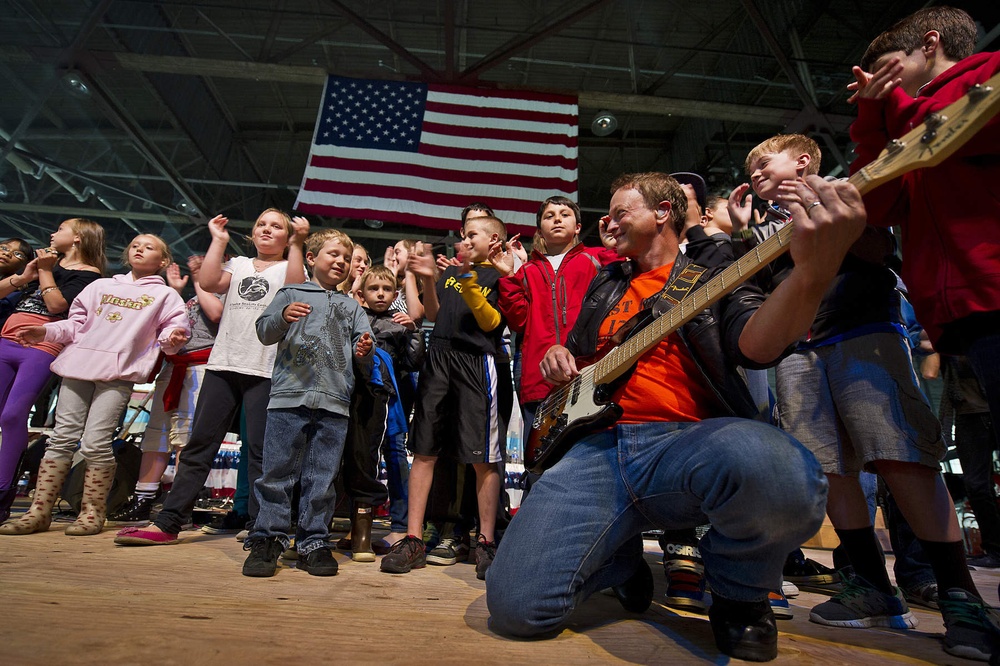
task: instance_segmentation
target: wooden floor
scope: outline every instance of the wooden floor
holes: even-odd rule
[[[139,548],[114,546],[112,529],[93,537],[67,537],[57,523],[46,533],[18,537],[0,536],[0,591],[4,618],[0,623],[0,664],[279,664],[337,662],[344,664],[607,664],[727,663],[715,649],[706,617],[669,610],[661,602],[666,587],[655,542],[647,542],[647,558],[657,576],[654,606],[642,616],[625,613],[614,598],[601,593],[586,602],[574,616],[571,626],[551,641],[520,642],[500,638],[488,631],[484,587],[469,564],[425,568],[404,576],[383,575],[376,564],[355,563],[339,552],[340,574],[332,578],[312,577],[285,561],[275,578],[253,579],[240,575],[245,553],[234,537],[185,532],[179,545]],[[834,629],[808,622],[808,609],[827,598],[820,594],[804,592],[792,602],[796,618],[780,622],[779,664],[815,664],[974,663],[947,656],[940,647],[942,623],[938,614],[915,609],[921,625],[912,631]],[[996,604],[999,573],[980,571],[973,574],[988,602]],[[828,551],[810,551],[810,556],[830,564]]]

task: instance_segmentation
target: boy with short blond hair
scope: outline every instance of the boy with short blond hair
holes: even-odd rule
[[[257,336],[264,345],[277,344],[263,451],[263,475],[253,484],[260,506],[256,522],[243,547],[250,552],[243,566],[244,576],[265,577],[276,574],[278,557],[290,545],[289,525],[296,523],[295,545],[299,554],[298,567],[313,575],[333,576],[339,568],[326,543],[336,497],[334,482],[343,457],[354,378],[353,365],[371,366],[373,342],[367,317],[354,299],[337,290],[350,270],[353,242],[340,230],[323,230],[310,235],[305,242],[305,259],[313,276],[310,282],[283,286],[256,323]],[[295,484],[300,485],[299,515],[292,519],[292,494]]]
[[[480,531],[477,547],[477,577],[483,580],[497,548],[494,534],[500,490],[500,478],[497,463],[503,460],[510,404],[502,404],[510,392],[511,377],[504,366],[510,361],[503,343],[503,318],[497,306],[499,273],[487,260],[490,244],[506,240],[506,227],[496,217],[479,217],[466,220],[461,248],[462,266],[449,266],[435,285],[435,260],[428,254],[411,253],[408,265],[422,278],[426,317],[435,323],[419,382],[410,439],[414,458],[409,480],[408,535],[394,545],[381,564],[382,571],[401,574],[426,565],[423,525],[436,459],[443,454],[454,457],[461,463],[471,463],[475,469]]]

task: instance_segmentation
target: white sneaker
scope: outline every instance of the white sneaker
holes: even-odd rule
[[[800,590],[794,583],[787,581],[783,580],[781,590],[786,598],[792,598],[796,597],[800,594]]]

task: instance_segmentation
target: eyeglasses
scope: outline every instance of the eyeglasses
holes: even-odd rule
[[[20,260],[26,260],[27,256],[21,251],[12,249],[8,245],[0,244],[0,253],[11,255]]]

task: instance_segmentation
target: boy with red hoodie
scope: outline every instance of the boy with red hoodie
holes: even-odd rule
[[[966,354],[983,387],[994,419],[1000,418],[1000,198],[996,189],[1000,178],[1000,119],[994,117],[975,137],[938,166],[915,170],[870,192],[864,199],[870,224],[902,227],[903,279],[920,323],[927,331],[937,351],[948,354]],[[853,72],[857,81],[851,84],[860,114],[850,129],[858,157],[852,166],[854,172],[871,162],[891,139],[897,139],[962,96],[974,85],[984,83],[1000,70],[1000,52],[974,54],[977,29],[968,13],[949,7],[929,7],[904,18],[874,40]],[[982,603],[966,586],[946,591],[939,601],[946,624],[945,650],[952,654],[984,661],[1000,653],[1000,614]],[[954,548],[959,560],[961,542],[934,546]]]
[[[619,259],[614,251],[601,248],[589,248],[578,242],[581,227],[579,206],[567,197],[555,196],[542,201],[536,220],[539,235],[544,242],[545,253],[534,250],[528,262],[515,271],[512,253],[505,251],[501,242],[490,248],[490,260],[501,274],[499,307],[509,327],[521,339],[521,358],[518,394],[525,428],[524,442],[530,432],[536,409],[553,387],[542,378],[539,364],[546,351],[553,345],[564,344],[578,316],[583,297],[591,281],[603,265]]]

